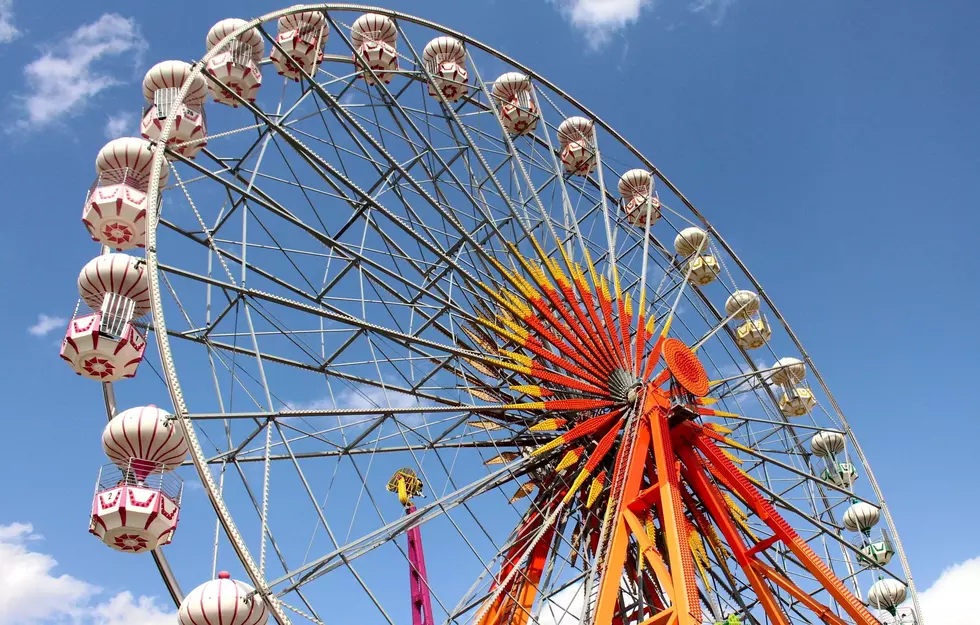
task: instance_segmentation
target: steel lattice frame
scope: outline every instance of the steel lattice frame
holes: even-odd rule
[[[387,610],[408,596],[403,567],[379,571],[378,560],[406,562],[400,535],[421,524],[430,550],[453,550],[459,567],[478,578],[455,604],[431,583],[436,620],[452,622],[577,622],[596,618],[596,599],[573,605],[577,588],[603,587],[600,559],[572,527],[592,523],[623,503],[596,486],[597,508],[556,503],[578,486],[553,471],[559,456],[530,453],[556,436],[528,427],[564,415],[572,424],[603,415],[600,407],[572,411],[556,404],[541,406],[525,369],[529,346],[512,343],[510,356],[501,356],[502,340],[476,321],[505,309],[493,293],[510,287],[526,306],[537,287],[529,270],[548,258],[567,257],[592,269],[598,299],[602,274],[640,301],[635,333],[621,307],[591,327],[622,328],[626,353],[636,340],[636,364],[661,348],[656,333],[635,340],[645,313],[658,329],[695,347],[712,377],[725,378],[709,392],[718,403],[693,422],[730,427],[728,452],[703,441],[678,454],[690,491],[675,520],[703,528],[699,515],[710,516],[727,541],[757,537],[758,568],[736,569],[711,544],[687,590],[707,619],[737,610],[745,622],[763,622],[757,575],[794,580],[813,600],[771,584],[770,595],[794,624],[821,621],[807,606],[815,599],[848,618],[751,505],[735,526],[711,495],[723,484],[737,497],[735,458],[763,495],[859,598],[874,574],[904,580],[917,599],[901,544],[875,479],[835,400],[801,344],[757,281],[707,220],[642,154],[578,102],[527,68],[479,42],[428,21],[381,8],[320,3],[283,9],[254,20],[216,46],[195,67],[196,74],[240,32],[259,27],[269,47],[277,46],[269,26],[282,15],[311,10],[326,12],[333,49],[315,75],[283,86],[278,101],[266,99],[278,84],[268,79],[257,107],[239,98],[238,127],[211,131],[208,146],[193,162],[176,154],[172,165],[158,153],[150,179],[147,244],[154,333],[175,412],[191,446],[193,462],[235,555],[281,624],[293,617],[329,623],[308,591],[356,587],[349,601],[377,621],[396,622]],[[680,622],[668,609],[656,575],[676,573],[641,565],[643,549],[689,559],[688,545],[662,543],[670,525],[662,519],[621,544],[627,577],[617,576],[611,591],[621,622]],[[390,85],[366,86],[351,63],[349,24],[369,10],[396,19],[402,68]],[[902,566],[870,571],[838,519],[852,497],[880,505]],[[455,105],[426,94],[429,72],[420,62],[421,44],[444,33],[466,45],[471,95]],[[540,124],[527,138],[502,133],[498,106],[489,90],[488,65],[530,76]],[[783,332],[758,353],[739,349],[720,303],[737,287],[754,289]],[[806,446],[812,432],[844,431],[871,493],[864,496],[824,480]],[[633,166],[648,169],[663,189],[663,219],[648,229],[627,224],[609,182]],[[769,362],[798,354],[818,386],[818,410],[792,422],[780,413]],[[687,271],[664,242],[689,224],[709,231],[724,269],[718,281],[704,288],[689,286]],[[576,113],[594,121],[597,171],[584,178],[565,176],[554,141],[557,122]],[[404,517],[372,496],[384,488],[389,456],[417,468],[435,498]],[[641,443],[662,450],[672,435],[658,432],[652,387],[623,411],[621,465]],[[314,378],[327,382],[323,402],[297,408],[296,395]],[[315,524],[300,565],[295,563],[301,507]],[[175,601],[182,592],[161,551],[153,554]],[[537,495],[507,503],[515,487],[537,482]],[[172,167],[172,184],[158,204],[161,168]],[[596,355],[606,348],[633,364],[630,355],[583,337]],[[557,394],[564,400],[589,397],[572,386]],[[108,414],[116,412],[111,384],[104,387]],[[309,467],[332,466],[327,485]],[[159,141],[169,138],[176,114],[171,111]],[[338,517],[349,522],[346,538],[336,531]],[[379,518],[362,523],[362,504]],[[569,306],[589,304],[578,295],[563,300]],[[242,525],[262,538],[246,541]],[[601,545],[612,525],[601,523]],[[243,394],[250,408],[233,408]],[[620,474],[609,458],[609,477]]]

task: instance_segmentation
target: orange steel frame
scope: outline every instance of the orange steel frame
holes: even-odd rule
[[[773,625],[789,625],[789,620],[773,591],[776,586],[829,625],[878,625],[878,621],[832,572],[713,442],[719,435],[689,420],[672,424],[670,394],[653,384],[645,388],[643,409],[633,446],[622,445],[618,454],[630,454],[628,462],[618,463],[624,474],[613,477],[623,481],[619,518],[611,519],[611,535],[604,573],[600,579],[592,624],[607,625],[623,622],[618,609],[621,578],[634,562],[629,549],[631,540],[635,541],[662,594],[669,598],[670,604],[664,607],[654,593],[649,608],[658,610],[643,621],[637,611],[629,616],[641,625],[702,625],[703,616],[688,532],[711,519],[755,592],[759,605]],[[552,544],[551,535],[533,551],[522,574],[481,620],[482,625],[526,625]],[[847,621],[758,558],[758,554],[779,541],[783,543],[853,620]],[[773,537],[747,545],[733,517],[719,484],[745,503],[773,532]],[[643,519],[652,512],[657,518],[666,546],[666,554],[661,553],[645,533]],[[688,521],[684,502],[693,503],[692,496],[682,484],[682,478],[705,509],[695,513],[695,525]],[[508,556],[507,570],[520,558],[519,542]],[[540,520],[540,515],[524,525],[525,537]],[[644,477],[650,485],[643,489]]]

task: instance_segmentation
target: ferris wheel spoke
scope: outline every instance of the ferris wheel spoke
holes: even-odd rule
[[[264,277],[287,289],[293,293],[315,301],[322,300],[324,293],[322,292],[315,298],[310,294],[283,281],[269,272],[264,271],[256,267],[254,270]],[[366,262],[384,272],[387,277],[395,277],[417,292],[416,300],[429,290],[407,280],[395,272],[368,260]],[[214,250],[221,255],[240,264],[239,259],[232,253],[214,246]],[[378,279],[376,283],[383,286],[393,294],[401,296],[395,291],[391,290],[386,281]],[[193,240],[206,244],[177,227],[165,222],[170,227],[185,234]],[[465,314],[458,306],[454,306],[458,313]],[[440,276],[431,281],[434,287],[436,282]],[[357,256],[358,261],[364,260],[362,256]],[[349,253],[356,256],[356,252]],[[444,272],[449,270],[444,268]]]
[[[316,609],[301,590],[297,588],[296,593],[300,600],[315,619],[320,620]],[[274,537],[269,533],[269,540],[277,557],[284,569],[289,570],[285,557],[276,542]],[[261,510],[258,502],[249,488],[245,479],[236,463],[234,463],[237,468],[257,514],[261,514]]]
[[[498,470],[416,510],[366,535],[360,537],[273,580],[268,583],[271,588],[278,588],[277,595],[282,596],[296,588],[309,583],[342,565],[344,560],[351,561],[383,545],[392,538],[402,534],[412,528],[421,525],[478,496],[493,490],[501,484],[512,480],[512,472],[520,468],[525,460],[519,459],[508,466]],[[283,586],[292,577],[300,576],[300,580]]]
[[[400,220],[394,219],[393,223],[402,227],[403,228],[405,227]],[[427,246],[430,250],[433,249],[433,246],[427,242],[422,242],[427,244]],[[375,202],[371,202],[375,205],[375,207],[380,209],[380,205]],[[407,229],[409,233],[415,234],[411,229]],[[351,184],[350,186],[356,189],[356,186]],[[468,240],[472,241],[472,237],[468,237]],[[389,213],[388,215],[390,218],[391,216]],[[434,248],[437,250],[439,248]],[[369,198],[364,198],[367,199]]]
[[[376,334],[388,338],[414,352],[424,356],[431,356],[421,348],[435,349],[439,352],[459,356],[471,361],[478,361],[493,366],[501,366],[502,361],[485,355],[481,353],[459,348],[416,335],[409,335],[364,321],[345,313],[334,312],[324,308],[311,306],[279,296],[238,286],[196,274],[171,266],[160,266],[163,270],[174,275],[191,278],[260,301],[265,301],[341,323],[366,330],[370,334]]]

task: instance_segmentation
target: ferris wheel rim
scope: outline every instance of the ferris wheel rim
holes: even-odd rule
[[[290,7],[267,13],[246,23],[213,47],[201,60],[194,64],[192,75],[177,96],[177,102],[181,102],[210,59],[224,50],[236,36],[284,16],[305,11],[357,11],[372,12],[425,27],[457,38],[524,72],[527,76],[552,90],[584,113],[639,160],[677,196],[735,262],[779,321],[797,348],[833,407],[864,468],[892,535],[913,601],[919,614],[918,597],[898,532],[871,468],[839,405],[803,345],[761,285],[710,222],[654,164],[603,119],[555,84],[509,56],[460,32],[429,20],[382,7],[341,3],[316,3]],[[258,590],[267,589],[265,577],[258,570],[212,478],[188,413],[166,331],[159,277],[160,270],[156,244],[159,221],[159,176],[166,161],[162,150],[154,153],[147,203],[148,222],[146,256],[155,334],[164,376],[179,423],[189,441],[193,463],[219,519],[239,558]],[[166,143],[173,128],[177,107],[169,112],[158,142]],[[267,602],[273,614],[281,624],[290,622],[279,601],[274,598]],[[741,349],[743,358],[750,362],[745,351]]]

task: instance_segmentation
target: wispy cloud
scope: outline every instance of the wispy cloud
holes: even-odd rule
[[[611,41],[628,26],[640,20],[643,14],[652,10],[662,0],[547,0],[558,7],[564,17],[583,33],[591,50],[598,50]],[[720,24],[724,19],[729,8],[734,4],[735,0],[686,0],[688,8],[691,12],[704,15],[715,25]],[[671,31],[678,26],[674,23],[665,28]]]
[[[563,15],[575,26],[583,31],[591,48],[598,49],[608,42],[626,26],[638,20],[643,10],[648,9],[653,6],[653,0],[549,0],[559,7]]]
[[[105,137],[109,140],[126,136],[134,136],[136,125],[136,114],[123,111],[108,117],[104,130]]]
[[[133,62],[126,65],[138,64],[146,45],[135,20],[108,12],[95,21],[81,26],[66,38],[60,38],[56,46],[51,46],[23,69],[28,90],[20,96],[25,114],[18,122],[18,128],[38,129],[67,116],[78,115],[91,98],[121,82],[107,61],[129,55]]]
[[[18,38],[21,34],[12,21],[14,17],[13,10],[13,0],[0,0],[0,43],[8,43]]]
[[[35,543],[42,538],[34,533],[31,523],[15,523],[8,525],[0,525],[0,585],[5,590],[0,598],[0,625],[18,625],[22,623],[57,622],[71,622],[78,625],[170,625],[176,621],[176,614],[162,608],[151,598],[143,596],[136,598],[129,592],[121,592],[103,601],[98,601],[102,591],[98,586],[66,574],[54,574],[58,562],[50,555],[33,550],[28,543]]]
[[[43,337],[60,328],[64,328],[67,321],[66,317],[56,316],[52,316],[42,313],[38,315],[38,319],[36,323],[28,327],[28,333],[34,336]]]
[[[728,9],[734,2],[734,0],[694,0],[689,7],[692,12],[704,14],[709,18],[712,24],[717,25],[723,21]]]

